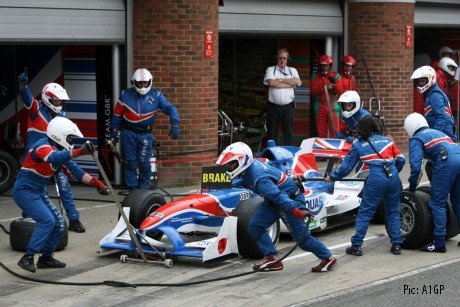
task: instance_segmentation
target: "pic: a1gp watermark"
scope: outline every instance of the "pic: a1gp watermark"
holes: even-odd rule
[[[403,288],[403,294],[406,295],[441,295],[443,290],[445,289],[444,285],[439,284],[435,284],[433,285],[419,285],[415,286],[409,285],[404,285]]]

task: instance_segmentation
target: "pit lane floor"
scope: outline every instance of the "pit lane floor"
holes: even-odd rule
[[[318,274],[310,272],[310,268],[318,263],[317,257],[297,249],[284,263],[284,270],[270,273],[257,273],[233,279],[186,287],[148,287],[128,288],[47,285],[26,281],[13,276],[0,268],[0,306],[32,305],[65,306],[124,306],[128,305],[141,306],[280,306],[317,304],[367,306],[373,302],[373,297],[380,297],[384,294],[400,299],[375,301],[375,305],[416,305],[432,305],[441,299],[443,306],[458,306],[460,247],[456,247],[460,236],[447,241],[447,254],[430,254],[412,250],[403,250],[401,257],[390,254],[390,244],[383,225],[371,225],[367,234],[362,257],[346,255],[345,250],[354,231],[353,226],[349,225],[316,234],[333,252],[338,258],[338,265],[333,272]],[[92,187],[74,186],[73,191],[76,199],[76,203],[81,215],[81,219],[87,230],[84,234],[69,233],[69,244],[64,250],[56,253],[56,258],[67,263],[67,268],[58,270],[39,270],[34,274],[23,270],[15,264],[23,254],[11,249],[8,236],[0,230],[0,261],[16,272],[26,276],[50,280],[73,282],[98,282],[106,280],[115,280],[133,283],[176,283],[201,280],[247,272],[258,261],[238,258],[206,267],[196,261],[181,259],[170,269],[163,266],[136,262],[121,263],[119,259],[120,253],[97,254],[99,240],[114,227],[117,221],[117,209],[109,196],[99,196]],[[8,229],[10,221],[21,214],[11,196],[0,196],[0,223]],[[441,294],[419,295],[403,294],[405,285],[421,286],[434,286],[440,284],[445,287]],[[284,234],[279,245],[280,255],[286,253],[294,243]],[[173,194],[180,194],[196,187],[168,190]],[[438,272],[450,280],[434,278]],[[366,296],[365,305],[355,300]],[[407,182],[407,173],[402,175],[403,183]],[[418,297],[420,301],[413,301]]]

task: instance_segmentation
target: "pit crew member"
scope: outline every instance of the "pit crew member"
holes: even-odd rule
[[[227,167],[227,173],[232,180],[239,175],[246,187],[263,196],[265,200],[259,207],[250,221],[248,228],[249,233],[265,257],[265,262],[254,266],[254,270],[261,270],[274,271],[283,269],[283,263],[274,259],[278,252],[266,230],[278,219],[281,218],[289,230],[294,240],[299,243],[299,248],[313,253],[321,260],[320,264],[312,268],[312,272],[326,272],[331,270],[337,265],[337,259],[333,257],[330,250],[319,240],[312,236],[304,220],[309,213],[306,207],[304,195],[297,186],[296,181],[278,169],[253,158],[253,154],[249,146],[242,142],[230,144],[221,154],[216,163]]]
[[[28,112],[28,117],[27,140],[25,148],[26,153],[30,150],[37,140],[43,138],[46,134],[47,125],[54,117],[59,116],[66,117],[65,112],[62,110],[63,102],[70,99],[65,89],[60,85],[56,83],[49,83],[44,86],[41,93],[41,100],[34,99],[28,86],[28,77],[25,72],[18,75],[20,94],[24,104]],[[80,215],[75,206],[71,189],[67,176],[62,172],[57,172],[55,178],[56,179],[60,197],[69,221],[69,230],[79,233],[85,232],[85,228],[80,221]]]
[[[346,253],[357,256],[363,256],[362,244],[370,222],[383,198],[385,205],[386,221],[388,225],[388,232],[392,246],[390,251],[395,255],[401,255],[401,245],[403,241],[400,228],[399,211],[400,213],[400,197],[401,183],[398,174],[402,169],[405,163],[405,159],[392,139],[379,134],[379,128],[375,119],[371,117],[363,117],[358,124],[357,128],[360,138],[353,143],[352,148],[345,158],[341,166],[327,177],[325,181],[339,180],[349,174],[358,161],[366,164],[370,167],[370,172],[365,182],[364,191],[355,224],[355,234],[351,239],[351,246],[346,249]]]
[[[140,189],[146,189],[150,188],[151,167],[150,161],[153,151],[153,144],[154,136],[152,132],[157,113],[160,111],[168,115],[171,123],[170,134],[174,140],[179,138],[179,115],[174,105],[168,101],[162,93],[152,88],[153,77],[149,71],[143,67],[135,71],[131,80],[132,87],[123,91],[120,96],[115,106],[113,117],[111,124],[112,142],[117,143],[121,135],[121,143],[125,159],[130,167],[124,167],[125,181],[129,190]],[[135,174],[137,169],[139,174]]]
[[[410,165],[409,190],[414,191],[418,183],[419,175],[421,171],[422,160],[424,156],[431,162],[433,171],[431,181],[431,197],[428,203],[432,213],[434,222],[434,241],[421,248],[421,251],[445,253],[446,217],[445,205],[449,194],[453,209],[457,218],[457,222],[460,226],[460,147],[452,141],[450,137],[443,133],[437,130],[428,128],[429,126],[425,118],[417,113],[412,113],[405,118],[404,127],[409,137],[409,157]]]
[[[79,156],[92,154],[95,150],[92,144],[88,142],[83,146],[77,149],[73,149],[72,137],[84,137],[77,126],[71,121],[63,117],[56,117],[49,122],[46,132],[46,136],[35,143],[29,151],[14,183],[13,198],[18,206],[37,223],[29,242],[26,253],[18,262],[19,267],[31,272],[35,272],[34,256],[38,253],[42,253],[37,262],[37,268],[64,268],[66,264],[54,258],[53,254],[57,244],[66,227],[65,222],[59,210],[48,196],[46,188],[49,178],[64,167],[79,181],[97,188],[100,194],[108,195],[108,190],[104,183],[84,172],[72,159]]]

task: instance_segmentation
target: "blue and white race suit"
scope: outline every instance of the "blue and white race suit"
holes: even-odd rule
[[[370,222],[383,198],[385,202],[385,213],[388,226],[388,232],[392,244],[401,244],[403,240],[400,229],[399,210],[400,212],[400,197],[401,183],[398,174],[402,169],[405,163],[405,159],[395,144],[392,139],[375,133],[372,133],[368,140],[356,140],[353,144],[352,148],[345,158],[340,168],[330,173],[331,180],[339,180],[349,174],[358,161],[366,164],[370,167],[370,172],[365,182],[363,195],[355,223],[356,234],[350,239],[353,246],[361,246],[368,228]],[[392,176],[388,177],[384,169],[385,164],[390,168]],[[371,142],[378,154],[370,146],[369,142]]]
[[[58,241],[65,230],[65,222],[59,210],[49,198],[46,188],[49,178],[64,167],[78,180],[81,181],[85,173],[76,163],[71,160],[70,152],[66,150],[58,151],[50,142],[47,137],[37,141],[29,151],[15,181],[13,193],[13,197],[17,205],[23,210],[26,215],[31,217],[37,224],[29,242],[27,249],[27,254],[33,255],[41,251],[43,255],[51,256],[54,251]]]
[[[248,232],[257,245],[264,256],[271,255],[276,255],[278,252],[266,230],[280,217],[289,230],[294,240],[299,243],[299,248],[313,253],[320,259],[328,259],[331,255],[330,250],[319,240],[311,236],[310,230],[306,228],[305,222],[293,216],[290,212],[295,208],[306,209],[305,199],[303,194],[299,190],[295,181],[280,170],[274,167],[257,160],[255,160],[246,170],[242,178],[246,187],[263,196],[265,200],[258,208],[250,221],[248,228]]]
[[[347,139],[355,137],[358,133],[357,128],[358,122],[359,124],[360,119],[367,116],[372,117],[372,115],[367,111],[363,109],[359,109],[356,113],[351,116],[347,118],[344,117],[342,113],[341,118],[341,122],[342,122],[340,131],[338,133],[337,138],[342,139]]]
[[[20,91],[21,97],[25,106],[28,111],[28,117],[27,140],[25,148],[26,152],[28,152],[38,140],[46,136],[46,132],[48,124],[55,116],[59,116],[66,117],[64,112],[60,112],[56,114],[49,109],[41,100],[36,100],[32,95],[28,86],[26,85],[23,90]],[[79,220],[80,216],[79,211],[76,209],[68,177],[63,172],[59,171],[55,175],[59,191],[59,194],[69,220],[74,221]]]
[[[460,227],[460,147],[447,135],[435,129],[425,128],[415,132],[413,136],[409,141],[409,157],[411,170],[409,179],[410,189],[415,190],[421,170],[423,156],[431,163],[433,172],[431,180],[431,198],[428,203],[431,209],[434,221],[434,233],[435,239],[444,241],[446,232],[446,215],[445,206],[449,192],[452,206],[457,218],[457,222]]]
[[[456,142],[458,138],[455,134],[454,127],[454,120],[449,100],[445,93],[441,90],[437,83],[436,83],[424,93],[424,116],[426,119],[430,128],[438,130],[451,137],[454,142]]]
[[[152,133],[153,125],[156,118],[156,114],[160,111],[169,116],[172,125],[178,125],[180,120],[179,115],[174,105],[169,102],[161,92],[151,89],[146,95],[140,95],[133,87],[123,91],[116,105],[114,111],[114,115],[111,123],[112,131],[112,137],[117,138],[118,131],[121,131],[121,142],[125,158],[130,167],[125,167],[125,179],[128,189],[133,190],[138,188],[147,189],[150,187],[151,166],[150,161],[153,151],[153,144],[154,136]],[[139,168],[139,175],[134,171]]]

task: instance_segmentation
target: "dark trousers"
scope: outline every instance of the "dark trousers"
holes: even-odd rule
[[[279,127],[281,125],[283,133],[283,146],[293,146],[293,136],[294,114],[295,105],[293,102],[287,105],[279,105],[268,102],[267,109],[267,135],[269,140],[271,139],[275,141],[277,145],[279,145],[277,139]]]

